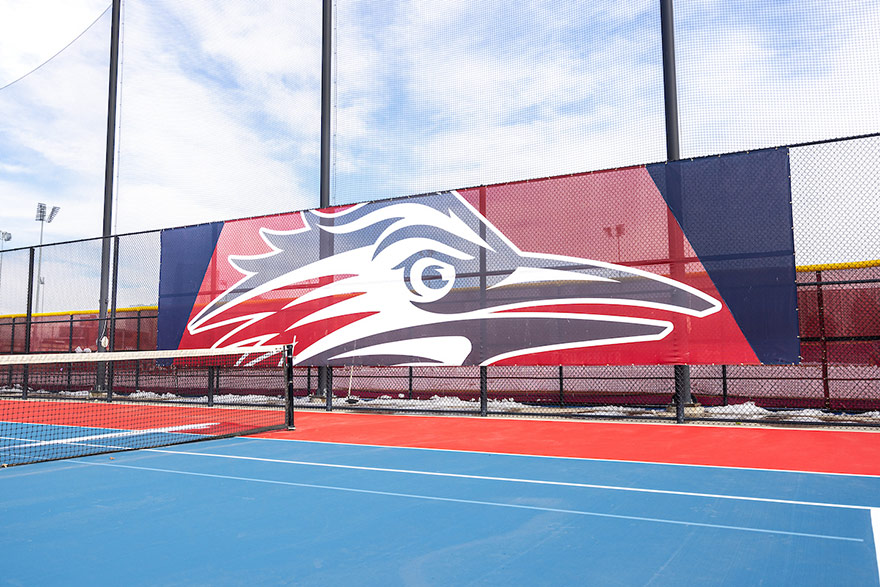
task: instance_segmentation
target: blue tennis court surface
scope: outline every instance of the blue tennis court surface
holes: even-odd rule
[[[126,430],[103,428],[8,422],[0,422],[0,464],[13,465],[35,461],[51,447],[53,458],[69,458],[86,454],[119,450],[127,450],[196,440],[203,437],[191,432],[210,427],[215,424],[191,424],[161,427],[143,430]]]
[[[544,584],[679,585],[684,584],[879,585],[877,538],[880,477],[605,461],[248,438],[236,438],[151,450],[133,451],[0,470],[0,552],[3,558],[2,581],[11,584],[240,584],[357,585]]]

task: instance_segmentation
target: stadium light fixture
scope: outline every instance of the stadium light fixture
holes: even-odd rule
[[[43,236],[44,224],[52,222],[60,210],[60,206],[53,206],[47,217],[47,205],[44,203],[38,203],[35,218],[35,220],[41,223],[40,234],[39,249],[38,266],[35,297],[36,302],[40,305],[40,290],[44,282],[41,272],[42,249],[43,241]]]
[[[2,278],[2,265],[3,257],[2,253],[4,245],[4,243],[10,241],[12,237],[12,234],[8,232],[0,230],[0,278]]]

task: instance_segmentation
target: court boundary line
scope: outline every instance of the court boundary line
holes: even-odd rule
[[[875,552],[878,571],[878,579],[880,579],[880,508],[872,507],[870,512],[874,543]]]
[[[497,455],[518,457],[581,460],[616,463],[642,464],[664,466],[709,468],[767,472],[773,472],[854,477],[880,478],[880,474],[831,472],[735,466],[731,465],[714,465],[652,461],[647,461],[593,457],[585,457],[550,455],[530,454],[443,448],[418,447],[391,445],[355,443],[343,442],[257,436],[237,436],[235,440],[263,440],[287,442],[309,443],[380,448],[415,450],[438,451],[473,454]]]
[[[398,469],[305,461],[207,453],[162,449],[142,449],[143,451],[177,455],[200,456],[282,464],[287,464],[318,467],[416,475],[439,477],[493,481],[590,489],[680,496],[780,504],[813,507],[822,507],[842,509],[871,510],[873,506],[866,506],[780,499],[680,491],[559,481],[508,477],[502,477],[404,469]]]
[[[614,519],[660,523],[675,525],[739,531],[776,535],[791,536],[839,541],[864,543],[865,539],[846,536],[839,536],[739,526],[725,525],[638,516],[634,516],[558,508],[464,499],[352,488],[337,486],[273,480],[158,468],[84,461],[78,463],[85,465],[148,471],[202,477],[317,489],[330,490],[383,496],[488,506],[588,516]]]
[[[29,448],[59,444],[67,444],[80,445],[88,441],[107,438],[119,438],[144,435],[158,433],[171,433],[194,429],[207,428],[218,424],[214,423],[203,423],[201,424],[181,425],[150,429],[134,430],[129,430],[84,436],[76,436],[43,441],[35,441],[28,439],[17,437],[4,437],[4,438],[35,443],[24,445],[13,445],[6,447],[0,447],[0,450],[10,450],[16,448]]]
[[[831,427],[808,423],[802,423],[790,426],[748,422],[737,424],[737,419],[708,421],[704,420],[688,420],[683,423],[676,423],[669,420],[663,421],[655,421],[644,419],[628,419],[624,418],[609,420],[544,416],[538,415],[521,416],[498,413],[491,413],[487,416],[478,419],[485,421],[498,420],[523,422],[527,421],[573,423],[588,425],[609,425],[662,426],[679,429],[683,427],[747,429],[788,431],[793,432],[823,432],[827,433],[856,432],[871,434],[880,434],[880,428],[861,425]],[[335,407],[331,413],[348,416],[371,417],[392,417],[460,419],[466,421],[475,420],[474,414],[478,414],[477,409],[468,416],[463,416],[459,413],[450,415],[401,412],[392,414],[384,413],[372,413],[355,409],[348,411],[343,407]],[[305,414],[320,414],[325,412],[308,408],[299,408],[296,413]]]

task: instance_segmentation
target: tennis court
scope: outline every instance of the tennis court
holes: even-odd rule
[[[877,549],[880,509],[880,435],[868,432],[441,417],[396,416],[306,412],[297,414],[297,430],[40,463],[0,470],[4,581],[13,584],[93,583],[160,584],[573,584],[879,584]]]

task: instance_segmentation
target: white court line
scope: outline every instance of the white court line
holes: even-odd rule
[[[4,437],[0,437],[0,440],[11,440],[21,442],[38,442],[38,440],[34,439],[29,439],[17,437],[12,437],[2,436]]]
[[[819,471],[734,466],[724,465],[712,465],[666,462],[600,458],[511,453],[459,449],[414,447],[391,445],[354,443],[267,437],[236,437],[229,440],[250,441],[269,441],[322,444],[330,445],[355,446],[369,448],[384,448],[405,450],[462,453],[480,455],[498,455],[508,457],[538,459],[554,459],[649,465],[667,467],[685,467],[767,472],[854,477],[880,477],[880,474],[827,472]]]
[[[588,511],[505,503],[442,497],[341,487],[334,486],[282,481],[204,473],[96,462],[81,460],[81,464],[176,474],[191,476],[243,481],[257,483],[328,490],[435,501],[499,507],[556,513],[570,514],[615,519],[660,523],[684,526],[731,530],[765,534],[792,536],[850,542],[865,542],[860,538],[818,534],[704,523],[638,516],[631,516]]]
[[[27,448],[59,444],[81,444],[89,441],[101,439],[126,437],[142,435],[152,433],[166,433],[186,430],[201,429],[216,425],[213,423],[206,423],[202,424],[192,424],[150,429],[125,431],[92,435],[76,437],[71,437],[51,440],[35,442],[31,444],[8,447],[0,447],[0,450],[6,450],[23,447]],[[18,440],[31,442],[29,439],[20,439]]]
[[[147,452],[154,452],[179,455],[200,456],[229,459],[332,468],[417,475],[532,484],[632,492],[733,500],[804,506],[825,507],[847,509],[868,510],[869,506],[815,502],[755,497],[643,488],[571,482],[477,475],[376,467],[266,458],[159,449],[146,449]]]
[[[878,577],[880,577],[880,508],[871,508],[871,520],[872,524],[875,554],[877,559],[878,569]]]

